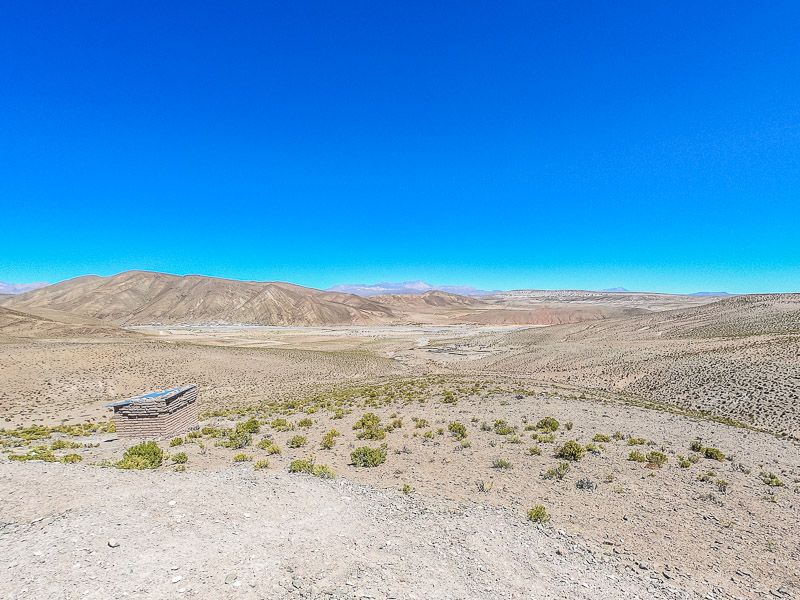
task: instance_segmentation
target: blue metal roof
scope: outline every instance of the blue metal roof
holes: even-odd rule
[[[195,384],[179,387],[168,390],[153,392],[135,397],[119,402],[107,405],[105,407],[115,407],[124,406],[136,402],[147,402],[158,398],[169,397],[190,389],[197,386]]]

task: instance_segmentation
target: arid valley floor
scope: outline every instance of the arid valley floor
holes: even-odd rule
[[[0,301],[0,410],[5,421],[0,440],[0,598],[740,598],[798,598],[800,587],[800,295],[745,296],[722,299],[648,297],[513,295],[472,301],[449,295],[357,300],[359,316],[330,294],[312,296],[302,324],[260,321],[261,325],[184,324],[185,313],[149,323],[130,321],[121,307],[91,307],[63,291],[69,306],[45,289]],[[133,441],[119,439],[109,425],[111,401],[188,382],[200,385],[201,428],[176,440],[160,440],[164,463],[154,470],[113,469]],[[376,467],[356,466],[352,453],[365,445],[384,458]],[[350,323],[318,324],[308,319],[333,308]]]

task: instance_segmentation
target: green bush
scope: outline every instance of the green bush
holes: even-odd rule
[[[308,418],[304,418],[299,421],[298,422],[298,426],[303,428],[307,428],[312,426],[313,424],[312,420]]]
[[[715,460],[720,461],[725,461],[725,456],[722,452],[715,448],[708,447],[703,448],[703,453],[706,458]]]
[[[250,418],[250,419],[244,422],[237,424],[235,429],[237,432],[244,433],[252,434],[260,432],[260,426],[258,420],[254,418]]]
[[[149,441],[130,448],[125,451],[123,455],[123,459],[116,463],[116,467],[120,469],[135,469],[139,470],[146,469],[154,469],[162,465],[163,457],[163,452],[156,442]]]
[[[456,403],[457,400],[453,392],[448,390],[444,390],[442,402],[445,403]]]
[[[542,478],[548,480],[553,479],[562,480],[571,469],[569,462],[562,462],[554,468],[549,469],[542,474]]]
[[[765,484],[772,487],[783,487],[784,483],[774,473],[761,471],[760,477]]]
[[[274,420],[270,423],[270,427],[278,431],[288,431],[294,429],[294,425],[290,423],[284,418],[279,418]]]
[[[612,438],[615,440],[619,441],[625,439],[625,437],[623,433],[618,430],[613,434]]]
[[[538,446],[534,445],[528,449],[528,454],[531,455],[541,455],[542,453],[541,449]]]
[[[462,424],[458,422],[451,422],[448,427],[448,429],[456,440],[462,440],[467,437],[467,431],[466,427]]]
[[[62,463],[69,464],[76,463],[82,461],[83,457],[78,454],[72,453],[64,456],[61,460]]]
[[[332,479],[336,477],[336,473],[326,465],[314,465],[312,471],[312,475],[322,478],[327,479]]]
[[[513,464],[505,459],[494,459],[492,466],[493,468],[502,469],[508,469],[513,468]]]
[[[298,435],[294,436],[288,443],[289,448],[298,448],[306,445],[307,441],[307,437]]]
[[[239,453],[241,454],[237,454],[234,458],[234,462],[247,462],[253,459],[252,458],[252,457],[244,453]]]
[[[426,419],[417,419],[415,424],[415,428],[419,429],[426,428],[430,425]]]
[[[60,439],[52,443],[50,449],[53,451],[64,449],[73,449],[82,447],[82,444]]]
[[[540,505],[535,507],[528,510],[527,514],[528,520],[534,523],[544,523],[549,521],[550,517],[545,510],[544,506]]]
[[[668,457],[664,453],[656,451],[651,451],[646,455],[646,459],[648,463],[656,464],[659,468],[668,461]]]
[[[571,461],[578,461],[585,455],[585,449],[580,444],[571,440],[566,442],[556,450],[555,455],[558,458]]]
[[[185,452],[181,452],[176,454],[172,457],[173,462],[177,464],[184,464],[188,461],[188,457],[186,453]]]
[[[281,454],[281,449],[278,445],[274,444],[270,446],[266,449],[266,450],[269,455],[280,454]]]
[[[644,445],[648,442],[643,438],[630,438],[627,443],[629,446],[640,445]]]
[[[273,440],[267,437],[264,438],[256,444],[256,448],[264,450],[268,448],[274,444]]]
[[[270,463],[267,459],[263,459],[265,460],[260,460],[254,463],[254,470],[260,470],[268,468]]]
[[[367,428],[372,427],[379,427],[381,419],[373,413],[365,413],[353,426],[354,430]]]
[[[612,437],[598,433],[594,436],[592,441],[597,442],[610,442]]]
[[[173,439],[170,441],[170,447],[173,447],[181,445],[185,442],[184,441],[182,437],[178,437]]]
[[[551,417],[546,417],[537,422],[536,429],[545,433],[550,432],[554,432],[558,430],[560,425],[558,421]]]
[[[642,452],[636,450],[635,451],[631,451],[628,458],[629,461],[642,462],[646,462],[646,458]]]
[[[364,446],[353,451],[350,456],[354,465],[358,467],[375,467],[386,461],[386,452],[381,449],[374,449]]]
[[[702,442],[699,440],[695,440],[690,443],[689,449],[692,450],[690,451],[701,453],[703,450]]]
[[[310,474],[313,470],[313,463],[308,460],[302,459],[292,460],[289,467],[289,473],[306,473]]]

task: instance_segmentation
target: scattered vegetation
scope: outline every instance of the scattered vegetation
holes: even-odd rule
[[[292,437],[288,443],[289,448],[299,448],[306,445],[307,441],[307,437],[305,436],[295,435],[297,436]]]
[[[564,460],[573,461],[578,461],[585,455],[585,448],[575,441],[569,440],[560,447],[556,449],[555,456]]]
[[[550,518],[543,505],[539,505],[535,507],[528,510],[527,514],[528,520],[536,524],[549,522]]]
[[[447,428],[456,440],[464,440],[467,436],[467,431],[466,426],[458,422],[451,422]]]
[[[542,474],[542,478],[546,480],[556,479],[557,480],[562,480],[571,469],[569,462],[563,462],[558,464],[555,468],[551,468],[546,471]]]
[[[162,465],[163,457],[163,451],[154,440],[131,447],[124,452],[122,460],[116,463],[116,468],[123,469],[134,469],[138,470],[149,469],[154,469]]]
[[[386,452],[382,449],[375,449],[365,446],[352,451],[350,456],[353,463],[356,467],[376,467],[386,461]]]
[[[508,469],[513,468],[513,464],[505,459],[499,458],[493,461],[492,467],[498,469]]]
[[[184,452],[180,452],[172,456],[172,461],[177,464],[184,464],[188,461],[188,457],[186,453]]]

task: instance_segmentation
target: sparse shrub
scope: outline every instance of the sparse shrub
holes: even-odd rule
[[[64,456],[61,460],[62,463],[69,464],[76,463],[82,461],[83,457],[78,454],[72,453]]]
[[[457,399],[452,391],[446,390],[443,393],[443,397],[442,402],[445,403],[456,403]]]
[[[258,420],[254,418],[250,418],[250,419],[244,422],[237,424],[235,429],[236,431],[250,434],[259,433],[260,431],[260,426]]]
[[[594,491],[598,485],[594,481],[587,477],[584,477],[579,479],[576,483],[576,488],[581,490],[588,491]]]
[[[225,441],[214,444],[217,445],[234,449],[240,449],[244,448],[250,444],[252,440],[252,435],[246,431],[238,429],[228,431],[228,437]]]
[[[451,422],[448,427],[448,429],[456,440],[462,440],[467,437],[467,431],[466,427],[462,424],[458,422]]]
[[[510,437],[507,441],[510,443],[514,444],[518,444],[522,443],[522,441],[519,437],[515,435]]]
[[[551,468],[546,471],[542,474],[542,478],[548,480],[553,479],[562,480],[571,469],[569,462],[563,462],[558,464],[555,468]]]
[[[649,463],[657,465],[659,468],[668,461],[668,457],[664,453],[657,451],[651,451],[646,455],[646,459]]]
[[[381,419],[374,413],[365,413],[353,426],[354,430],[362,429],[370,427],[379,427]]]
[[[307,437],[298,435],[292,437],[288,443],[289,448],[299,448],[307,444]]]
[[[321,444],[322,449],[332,449],[335,445],[335,437],[334,430],[325,434],[322,439]]]
[[[404,484],[400,490],[403,494],[408,495],[410,495],[414,490],[408,483]]]
[[[423,434],[423,438],[430,439],[432,439],[434,435],[432,430],[429,430]]]
[[[444,435],[444,429],[442,428],[437,428],[436,433],[438,436]]]
[[[254,464],[254,470],[260,470],[268,468],[270,463],[267,459],[263,459],[263,460],[256,461]]]
[[[694,452],[701,453],[703,450],[702,442],[699,440],[695,440],[690,443],[689,449]]]
[[[245,453],[241,453],[234,456],[234,462],[247,462],[253,459]]]
[[[115,466],[120,469],[153,469],[161,466],[163,458],[163,451],[155,441],[149,441],[130,448],[125,451],[122,459]]]
[[[596,444],[592,442],[590,442],[585,447],[586,451],[590,452],[593,454],[600,454],[601,452],[601,447]]]
[[[266,448],[267,454],[272,455],[277,454],[281,454],[281,449],[278,445],[274,444]]]
[[[268,438],[264,438],[256,444],[256,447],[263,450],[269,448],[274,443],[272,439]]]
[[[290,423],[284,418],[279,418],[274,420],[270,423],[270,427],[278,431],[288,431],[294,429],[294,425]]]
[[[297,422],[297,426],[304,428],[308,428],[312,426],[313,424],[312,420],[308,418],[304,418]]]
[[[721,479],[717,479],[715,483],[716,483],[717,489],[721,492],[719,493],[727,494],[727,490],[729,483],[726,481]]]
[[[713,471],[709,471],[705,473],[698,474],[697,479],[699,481],[704,482],[708,482],[712,480],[716,475]]]
[[[715,448],[708,447],[703,448],[703,453],[706,458],[716,460],[721,462],[725,460],[725,456],[722,452]]]
[[[494,459],[492,466],[493,468],[502,469],[508,469],[513,468],[513,464],[505,459]]]
[[[336,477],[336,473],[330,468],[326,465],[317,465],[315,464],[312,469],[312,476],[319,477],[325,479],[332,479]]]
[[[536,428],[540,431],[547,433],[548,432],[554,432],[558,430],[560,425],[558,421],[551,417],[542,418],[537,424]]]
[[[171,457],[173,461],[173,462],[177,464],[184,464],[188,461],[188,457],[186,453],[184,452],[180,452]]]
[[[83,446],[82,444],[60,439],[52,443],[50,449],[53,451],[64,449],[72,449],[79,448]]]
[[[289,467],[289,473],[306,473],[311,474],[313,470],[313,464],[311,461],[303,459],[292,460]]]
[[[364,446],[353,451],[350,456],[354,465],[358,467],[376,467],[386,461],[386,452],[382,449],[374,449]]]
[[[759,476],[766,485],[773,487],[783,487],[785,484],[774,473],[761,471]]]
[[[612,437],[598,433],[594,436],[592,441],[597,442],[606,442],[606,443],[611,441],[611,438]]]
[[[643,445],[647,443],[645,439],[643,438],[630,438],[627,443],[630,446],[639,445]]]
[[[528,520],[536,524],[549,522],[550,518],[544,506],[540,505],[535,507],[528,510],[527,514]]]
[[[490,492],[493,487],[494,483],[493,481],[489,481],[488,483],[483,480],[477,480],[476,483],[479,492],[487,493]]]
[[[680,455],[678,455],[678,464],[680,468],[689,468],[692,463],[691,462]]]
[[[555,456],[562,459],[572,461],[578,461],[585,455],[585,449],[577,441],[569,440],[560,447],[556,449]]]
[[[461,440],[460,444],[461,448],[466,449],[471,447],[471,443],[470,441],[465,439],[466,440]]]
[[[689,455],[688,457],[688,461],[692,464],[696,464],[698,461],[699,463],[700,457],[697,455]]]
[[[430,425],[426,419],[417,419],[415,424],[415,428],[420,429],[426,428]]]
[[[571,431],[573,428],[573,423],[571,422],[567,422],[564,426],[567,431]]]
[[[528,449],[528,454],[531,455],[536,455],[538,456],[542,454],[541,450],[538,446],[534,445]]]
[[[619,441],[625,439],[625,435],[621,432],[618,429],[612,436],[614,440]]]
[[[485,421],[481,423],[480,430],[482,431],[492,431],[492,427],[490,426]]]
[[[170,447],[173,447],[181,445],[184,443],[184,439],[181,437],[175,437],[177,438],[173,438],[170,442]]]
[[[186,465],[184,464],[177,464],[174,469],[175,472],[185,472],[186,470]]]
[[[628,458],[629,461],[642,462],[646,462],[646,457],[639,451],[631,451]]]

